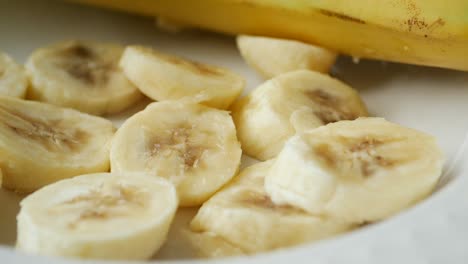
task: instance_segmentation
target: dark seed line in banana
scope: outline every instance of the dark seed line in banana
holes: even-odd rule
[[[48,125],[36,119],[31,118],[18,112],[13,111],[0,106],[0,115],[2,114],[7,116],[5,125],[11,130],[22,137],[29,138],[37,142],[49,150],[55,150],[61,148],[66,148],[72,150],[78,149],[80,145],[85,143],[88,136],[84,131],[78,129],[73,132],[73,134],[67,134],[62,131],[52,128],[57,125],[60,121],[49,121]],[[12,120],[17,120],[13,122]]]
[[[50,209],[50,213],[59,213],[66,207],[70,207],[74,205],[81,204],[85,207],[77,216],[77,217],[68,223],[67,227],[71,229],[79,228],[79,225],[83,224],[83,221],[90,220],[103,220],[126,215],[123,213],[111,209],[121,206],[129,206],[133,208],[143,209],[145,205],[143,201],[144,199],[137,189],[133,187],[120,185],[114,186],[110,186],[112,192],[106,193],[102,185],[97,188],[92,189],[86,193],[60,203]],[[78,207],[77,210],[81,210]]]
[[[306,96],[322,108],[313,112],[325,125],[331,123],[336,122],[342,120],[353,120],[359,117],[349,113],[340,108],[341,105],[345,105],[337,98],[321,89],[317,89],[311,90],[306,91]]]
[[[113,65],[100,61],[96,54],[90,49],[80,44],[76,44],[71,46],[63,51],[67,56],[63,56],[67,59],[59,63],[59,67],[63,68],[68,74],[76,79],[81,81],[92,86],[104,84],[108,82],[109,78],[109,74],[113,69]]]
[[[149,145],[153,147],[149,150],[151,156],[156,156],[165,151],[173,151],[177,152],[177,155],[183,159],[186,169],[197,168],[199,164],[200,159],[207,147],[201,147],[195,146],[190,142],[190,138],[191,132],[189,132],[195,128],[193,127],[182,126],[179,128],[173,129],[170,136],[169,140],[161,139],[155,139],[155,143]]]
[[[300,209],[290,205],[286,204],[275,204],[267,194],[251,190],[238,201],[243,205],[248,206],[253,206],[257,207],[276,211],[276,210],[284,212],[297,213],[304,213],[304,211]]]
[[[367,177],[372,176],[379,167],[389,168],[395,164],[401,164],[401,161],[395,161],[378,154],[375,149],[384,144],[389,143],[376,139],[367,137],[353,144],[346,152],[342,154],[345,157],[349,157],[349,161],[352,167],[359,167],[362,176]],[[315,154],[322,158],[325,163],[330,167],[335,167],[344,161],[339,158],[340,156],[327,144],[321,144],[314,148]]]
[[[194,72],[203,75],[207,75],[216,76],[223,75],[217,69],[208,66],[191,60],[185,59],[180,59],[176,57],[163,54],[157,54],[159,55],[161,59],[165,60],[170,63],[177,65],[182,65],[187,67]]]

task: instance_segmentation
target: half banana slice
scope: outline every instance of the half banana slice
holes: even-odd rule
[[[359,223],[380,220],[395,214],[424,198],[432,192],[441,174],[443,163],[443,156],[433,137],[424,133],[388,122],[380,118],[361,118],[354,121],[342,121],[296,135],[287,142],[267,176],[265,182],[266,191],[277,204],[292,204],[311,213],[322,214],[352,222]]]
[[[355,90],[343,83],[326,75],[306,70],[300,70],[280,75],[264,83],[247,96],[237,101],[232,107],[233,117],[242,146],[246,154],[261,160],[265,160],[275,157],[283,147],[285,141],[296,133],[341,120],[351,120],[368,114],[365,105]]]
[[[25,98],[26,92],[29,82],[28,78],[24,69],[21,65],[18,64],[10,57],[7,54],[0,52],[0,95],[10,96],[20,98]]]
[[[336,235],[351,229],[351,225],[332,219],[328,219],[308,214],[302,210],[288,205],[279,205],[273,202],[264,190],[264,177],[271,168],[272,160],[254,165],[245,169],[226,187],[216,194],[202,206],[191,223],[191,230],[202,233],[208,232],[216,235],[230,243],[234,248],[238,248],[243,252],[251,254],[318,240]]]
[[[320,72],[327,73],[336,61],[337,55],[335,52],[316,46],[293,40],[254,36],[242,35],[237,37],[237,45],[243,58],[251,67],[255,69],[263,76],[267,79],[272,78],[280,74],[301,69],[306,69]]]
[[[114,44],[78,41],[69,41],[67,42],[59,43],[34,51],[27,62],[26,67],[31,78],[32,86],[28,93],[30,99],[41,101],[60,106],[69,107],[85,112],[99,115],[119,112],[132,105],[143,97],[138,89],[128,80],[119,68],[118,64],[124,47]]]
[[[34,254],[80,258],[107,259],[148,259],[161,247],[165,240],[177,207],[177,196],[176,191],[172,184],[165,179],[138,174],[127,175],[121,174],[100,173],[85,175],[61,181],[48,186],[30,195],[21,202],[21,209],[17,217],[18,222],[17,249],[24,252]]]
[[[3,187],[20,192],[31,192],[43,186],[62,179],[90,172],[104,172],[109,170],[109,144],[115,130],[111,122],[105,119],[88,115],[72,110],[41,103],[0,96],[0,166],[3,177]]]
[[[111,147],[111,170],[118,172],[146,172],[152,175],[167,178],[176,185],[181,206],[194,206],[202,203],[234,176],[238,169],[241,157],[241,148],[236,136],[234,124],[228,112],[196,104],[179,101],[165,101],[151,104],[143,111],[135,115],[126,121],[117,132]]]
[[[158,101],[171,100],[176,100],[187,97],[192,98],[195,102],[222,109],[228,108],[232,103],[241,93],[245,85],[245,80],[240,76],[226,69],[191,61],[159,52],[146,47],[136,46],[128,46],[122,57],[120,64],[128,78],[146,95],[151,98]]]

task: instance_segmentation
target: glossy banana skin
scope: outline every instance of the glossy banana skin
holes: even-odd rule
[[[250,34],[295,39],[323,46],[355,57],[376,59],[462,70],[468,70],[468,61],[465,56],[468,51],[468,1],[460,0],[441,1],[437,0],[357,0],[353,1],[343,0],[184,0],[142,0],[138,1],[122,0],[74,0],[81,2],[118,9],[150,16],[159,16],[192,26],[232,34]]]

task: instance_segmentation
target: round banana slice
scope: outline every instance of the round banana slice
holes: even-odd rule
[[[31,192],[43,186],[62,179],[90,172],[105,172],[109,170],[109,144],[115,130],[111,122],[105,119],[84,114],[74,110],[62,108],[42,103],[22,100],[10,97],[0,96],[0,166],[3,176],[3,187],[20,192]]]
[[[359,223],[380,220],[395,214],[429,195],[440,178],[443,162],[443,156],[433,137],[424,133],[388,122],[380,118],[361,118],[354,121],[342,121],[296,135],[287,142],[265,180],[266,191],[276,203],[294,205],[311,213],[326,215],[352,222]]]
[[[28,98],[60,106],[69,107],[85,112],[98,115],[110,114],[122,111],[142,98],[142,94],[125,76],[118,65],[124,47],[114,44],[76,41],[68,41],[35,50],[27,61],[26,67],[31,79],[32,86],[28,92]]]
[[[51,256],[58,256],[91,259],[149,259],[162,245],[166,238],[177,207],[177,196],[176,191],[172,184],[163,178],[152,177],[142,174],[119,174],[100,173],[79,176],[71,179],[63,180],[48,186],[30,195],[21,202],[21,208],[17,218],[18,223],[17,234],[17,249],[27,253]]]
[[[234,124],[228,112],[192,103],[167,101],[150,104],[146,109],[127,120],[118,131],[112,143],[110,159],[111,159],[111,171],[134,172],[139,172],[143,171],[156,176],[167,178],[174,183],[177,189],[181,206],[191,206],[200,205],[234,176],[238,169],[241,157],[241,148],[236,136]]]
[[[275,157],[283,147],[285,141],[298,132],[303,131],[341,120],[352,120],[368,114],[365,106],[356,91],[343,83],[326,75],[306,70],[300,70],[280,75],[264,83],[247,96],[237,101],[232,108],[233,117],[242,146],[246,154],[261,160],[266,160]]]
[[[147,96],[157,101],[172,100],[176,100],[187,97],[194,99],[194,102],[202,103],[209,106],[222,109],[227,109],[241,93],[245,85],[245,80],[240,76],[226,69],[191,61],[159,52],[146,47],[136,46],[128,46],[125,51],[120,62],[120,64],[128,78]]]
[[[26,92],[29,82],[28,78],[24,69],[21,65],[18,64],[10,57],[7,54],[0,52],[0,95],[15,97],[20,98],[25,98]]]
[[[352,229],[352,225],[334,219],[321,217],[308,214],[302,210],[289,205],[276,205],[264,191],[264,178],[273,163],[269,161],[254,165],[243,170],[231,183],[216,194],[202,206],[190,225],[193,232],[210,232],[218,236],[247,254],[251,254],[323,239],[333,236]]]
[[[254,36],[242,35],[237,37],[237,44],[241,54],[244,59],[250,66],[258,71],[261,75],[267,79],[272,78],[280,74],[301,69],[306,69],[320,72],[327,73],[336,61],[337,53],[324,48],[293,40]]]

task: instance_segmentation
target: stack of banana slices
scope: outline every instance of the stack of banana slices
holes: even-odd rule
[[[23,68],[7,55],[0,53],[0,179],[3,188],[28,195],[21,203],[21,209],[17,217],[17,249],[24,253],[90,259],[150,259],[164,244],[178,207],[201,207],[185,231],[198,255],[205,257],[221,257],[262,252],[328,238],[389,217],[425,198],[432,192],[441,174],[444,156],[432,136],[377,118],[369,117],[365,104],[353,88],[327,74],[338,55],[332,51],[296,41],[249,36],[238,36],[238,46],[245,61],[268,80],[239,100],[246,83],[243,77],[227,69],[197,62],[160,52],[147,47],[83,41],[60,42],[34,51]],[[107,118],[139,102],[145,96],[155,101],[126,120],[117,130]],[[240,171],[242,153],[260,162]]]

